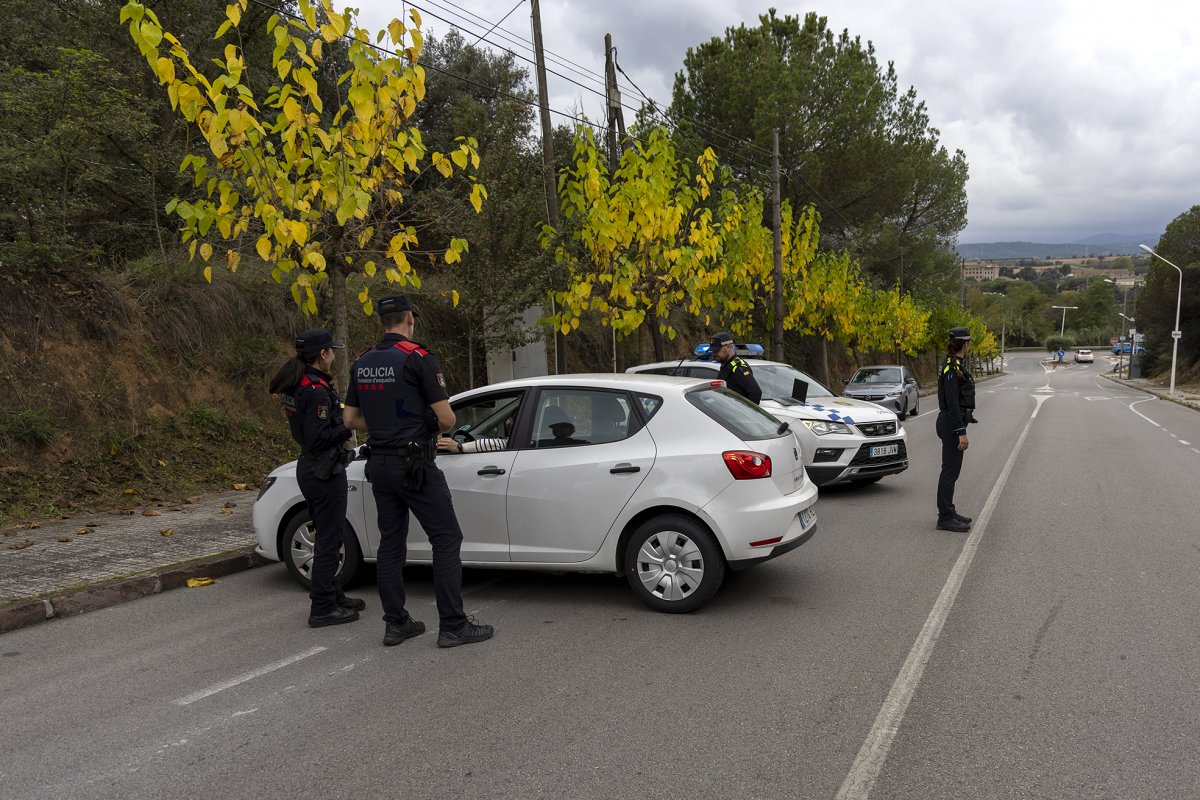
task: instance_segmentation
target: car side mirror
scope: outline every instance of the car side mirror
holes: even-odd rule
[[[849,381],[849,379],[842,379],[842,381],[844,385],[848,385]]]

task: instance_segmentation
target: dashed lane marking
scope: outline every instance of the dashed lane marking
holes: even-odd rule
[[[317,646],[305,651],[264,666],[252,671],[185,696],[174,701],[175,705],[186,706],[216,694],[323,652],[328,648],[321,646]]]

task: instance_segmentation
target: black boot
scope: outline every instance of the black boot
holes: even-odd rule
[[[410,638],[423,634],[426,630],[425,624],[410,617],[403,623],[386,622],[384,641],[384,646],[395,646]]]
[[[358,612],[339,607],[336,607],[332,612],[322,615],[315,616],[310,614],[308,621],[310,627],[318,627],[343,624],[355,621],[360,618]]]
[[[970,531],[970,524],[961,521],[954,517],[938,518],[936,529],[960,533],[964,533]]]

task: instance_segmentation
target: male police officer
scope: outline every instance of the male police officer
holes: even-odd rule
[[[762,393],[749,365],[740,357],[735,355],[734,340],[729,333],[721,332],[710,338],[714,356],[721,365],[718,377],[726,382],[728,387],[756,404],[760,402]]]
[[[383,298],[378,304],[384,335],[375,346],[361,353],[351,369],[351,382],[345,403],[345,424],[369,433],[368,474],[377,504],[380,544],[377,556],[377,581],[386,621],[384,644],[390,647],[425,632],[425,624],[412,618],[407,611],[402,571],[406,559],[409,512],[414,513],[432,544],[434,589],[440,620],[438,647],[453,647],[491,639],[494,627],[475,623],[464,614],[461,592],[461,532],[446,479],[434,462],[437,434],[452,431],[456,418],[449,404],[443,375],[436,359],[424,346],[411,340],[416,312],[405,294]]]
[[[948,336],[948,355],[939,374],[938,383],[939,412],[935,427],[942,444],[942,462],[937,491],[938,529],[956,532],[970,531],[971,519],[957,513],[953,500],[955,485],[960,473],[964,453],[968,446],[967,425],[974,420],[972,414],[975,403],[974,380],[964,367],[963,360],[969,349],[972,338],[969,329],[960,326],[950,330]]]

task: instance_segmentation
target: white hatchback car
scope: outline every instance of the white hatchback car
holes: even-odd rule
[[[437,463],[447,477],[463,532],[462,559],[466,566],[623,574],[641,600],[659,611],[686,612],[698,608],[717,591],[726,573],[781,555],[803,544],[815,533],[817,489],[805,474],[796,435],[777,418],[713,381],[651,376],[606,374],[553,376],[512,381],[471,390],[450,399],[459,421],[454,436],[462,441],[504,437],[505,448],[497,452],[438,454]],[[253,510],[260,555],[282,561],[301,585],[308,585],[313,553],[313,530],[292,462],[272,471]],[[375,501],[360,458],[348,466],[349,502],[340,576],[348,582],[364,561],[374,561],[379,544]],[[409,563],[430,563],[431,545],[415,519],[410,519]],[[564,414],[575,428],[569,436],[554,439],[550,425],[561,435]]]
[[[896,413],[874,403],[835,395],[810,376],[785,363],[746,358],[762,391],[761,405],[775,417],[792,423],[802,446],[804,462],[811,480],[821,486],[839,483],[874,483],[883,477],[907,470],[907,435]],[[672,375],[716,379],[720,365],[712,360],[677,360],[642,365],[626,370],[631,373]]]

